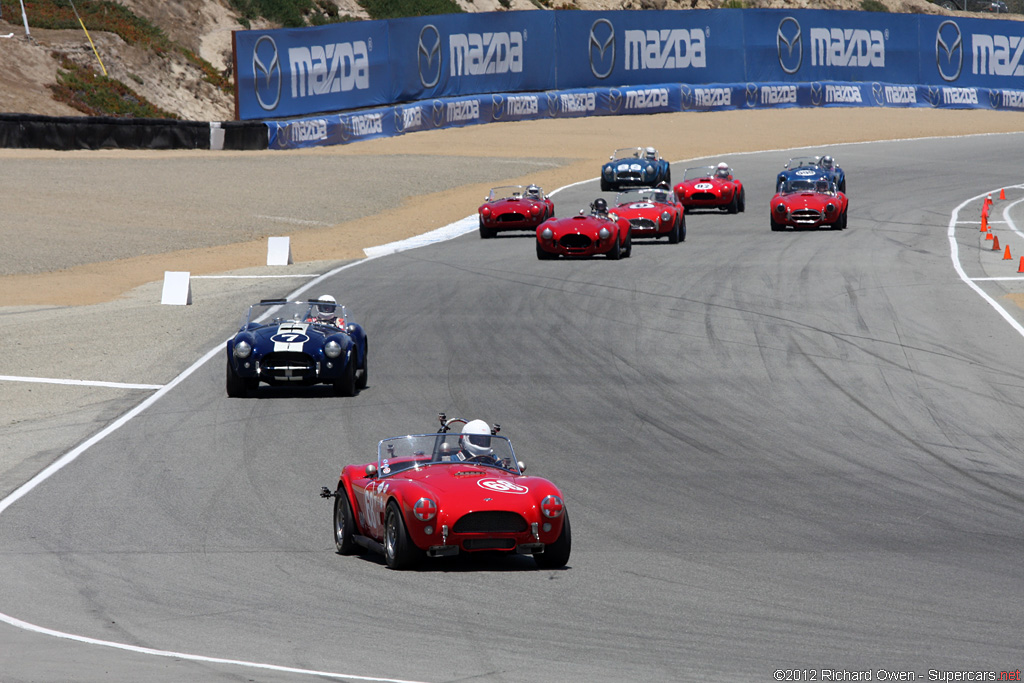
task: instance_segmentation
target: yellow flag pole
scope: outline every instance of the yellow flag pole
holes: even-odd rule
[[[109,76],[95,46],[82,20],[75,7],[73,0],[69,0],[73,10],[84,32],[101,67],[104,77]]]

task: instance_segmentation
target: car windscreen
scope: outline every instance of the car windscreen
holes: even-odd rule
[[[516,474],[520,473],[516,459],[509,440],[505,437],[492,435],[465,435],[453,432],[395,437],[382,440],[378,446],[378,471],[381,476],[388,476],[401,471],[439,465],[449,465],[463,462],[502,469]]]
[[[715,171],[715,167],[709,166],[704,167],[695,167],[684,169],[683,179],[684,181],[704,178],[709,178],[713,176]]]

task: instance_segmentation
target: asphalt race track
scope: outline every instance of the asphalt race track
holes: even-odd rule
[[[1000,216],[993,227],[1015,257],[1005,262],[979,234],[980,196],[1007,187],[1000,211],[1018,198],[1024,134],[841,146],[830,149],[847,172],[851,209],[846,231],[770,232],[767,206],[785,151],[729,157],[748,190],[745,214],[690,213],[684,244],[637,240],[630,259],[537,261],[529,233],[481,241],[476,233],[343,269],[321,288],[344,293],[370,337],[370,387],[355,398],[338,398],[323,390],[260,390],[256,399],[226,399],[223,356],[218,354],[135,418],[6,509],[0,519],[0,613],[32,626],[158,652],[125,651],[0,625],[10,649],[0,653],[1,681],[211,681],[392,680],[442,682],[777,680],[775,670],[891,672],[1011,671],[1024,665],[1024,337],[957,275],[947,234],[952,212],[965,202],[954,236],[968,278],[1015,277],[1024,242]],[[434,430],[437,412],[500,423],[531,473],[551,478],[565,491],[574,537],[569,568],[538,572],[529,558],[439,559],[414,572],[392,572],[374,555],[342,557],[333,552],[330,504],[316,496],[321,485],[334,486],[342,464],[372,460],[381,437]],[[1024,291],[1021,280],[985,280],[974,283],[1020,322],[1024,313],[1007,294]],[[555,194],[558,215],[570,215],[598,195],[596,179]]]

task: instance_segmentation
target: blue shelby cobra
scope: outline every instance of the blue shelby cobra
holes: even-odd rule
[[[367,337],[362,327],[351,320],[345,307],[316,300],[302,301],[264,300],[251,306],[238,332],[227,343],[226,390],[229,397],[244,397],[256,389],[261,382],[275,386],[306,386],[318,384],[331,384],[338,395],[352,396],[367,386]]]
[[[670,163],[661,157],[654,147],[617,148],[610,157],[610,162],[603,164],[600,181],[602,192],[618,191],[622,188],[633,187],[653,187],[662,182],[671,185]]]
[[[821,156],[815,156],[793,157],[789,159],[784,168],[777,176],[776,191],[778,192],[782,185],[787,172],[799,169],[816,169],[820,171],[833,183],[838,191],[846,194],[846,185],[845,172],[838,165],[831,156],[825,155]]]

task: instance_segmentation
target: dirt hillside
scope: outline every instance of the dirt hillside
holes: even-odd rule
[[[54,100],[47,86],[56,83],[59,54],[100,73],[100,59],[111,77],[122,82],[160,108],[190,120],[220,121],[233,119],[233,98],[204,80],[199,69],[177,53],[160,58],[143,49],[127,45],[119,36],[107,32],[89,31],[100,57],[98,61],[83,30],[31,30],[27,38],[20,18],[7,11],[0,21],[0,38],[0,59],[6,67],[0,71],[0,112],[57,116],[78,116],[82,113]],[[120,0],[122,4],[162,29],[171,39],[192,50],[223,73],[230,74],[231,31],[245,28],[227,0]],[[571,0],[549,4],[582,9],[703,9],[720,7],[725,0]],[[861,0],[745,0],[744,6],[778,8],[861,9]],[[955,14],[925,0],[881,0],[893,12]],[[457,0],[469,13],[502,10],[498,0]],[[331,0],[339,7],[339,13],[362,19],[369,17],[355,0]],[[536,9],[531,0],[508,0],[512,10]]]

